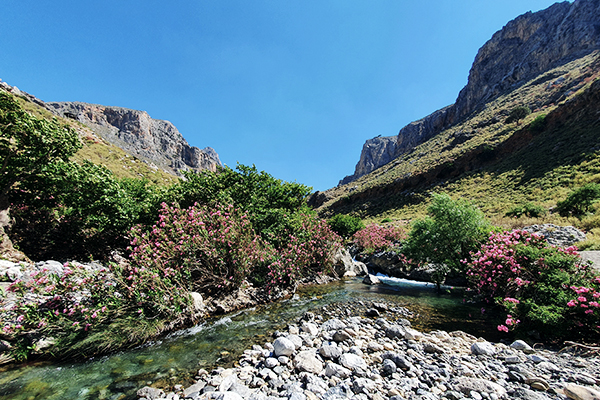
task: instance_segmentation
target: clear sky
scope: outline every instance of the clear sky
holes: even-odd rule
[[[46,101],[77,101],[145,110],[154,118],[172,121],[191,146],[215,148],[224,163],[234,168],[237,162],[252,165],[286,181],[297,181],[321,191],[337,185],[340,179],[353,173],[365,140],[379,135],[394,136],[403,126],[453,102],[466,81],[477,50],[508,21],[527,11],[539,11],[554,3],[548,0],[270,0],[113,0],[91,1],[1,0],[0,5],[0,79]]]

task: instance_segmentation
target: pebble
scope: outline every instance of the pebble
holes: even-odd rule
[[[600,400],[600,357],[593,355],[576,357],[566,351],[560,353],[533,348],[523,341],[516,341],[509,345],[484,341],[461,331],[448,332],[438,331],[426,333],[410,328],[407,320],[389,320],[385,318],[350,317],[341,306],[338,314],[330,312],[322,317],[302,319],[289,326],[287,332],[276,332],[273,341],[255,345],[243,353],[235,367],[227,369],[219,368],[209,372],[202,370],[198,372],[196,384],[186,387],[178,386],[176,390],[168,393],[148,387],[138,390],[139,399],[250,400],[388,400],[453,400],[468,399],[485,400],[516,399],[539,400]],[[363,309],[387,310],[385,304],[365,305]]]

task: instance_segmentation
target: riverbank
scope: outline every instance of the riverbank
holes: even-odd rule
[[[287,399],[291,400],[342,399],[348,398],[369,400],[392,399],[424,399],[428,400],[465,398],[493,400],[511,398],[534,400],[553,399],[600,399],[600,361],[598,349],[586,353],[575,347],[561,351],[548,350],[519,341],[508,344],[489,342],[461,331],[435,331],[424,333],[413,329],[406,318],[410,311],[401,309],[389,310],[385,304],[366,304],[367,312],[357,316],[350,308],[329,310],[325,307],[318,313],[308,312],[284,331],[275,332],[271,341],[254,345],[243,354],[233,368],[219,367],[210,371],[200,368],[192,385],[176,385],[168,392],[148,386],[138,390],[138,398],[151,400],[162,398],[172,399],[265,400]]]

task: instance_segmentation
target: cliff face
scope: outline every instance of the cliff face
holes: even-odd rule
[[[46,107],[59,116],[74,119],[86,125],[102,138],[141,159],[152,163],[166,170],[176,173],[186,170],[201,170],[206,169],[214,171],[217,167],[222,165],[215,150],[209,147],[202,149],[190,146],[173,124],[167,121],[153,119],[144,111],[133,110],[117,107],[112,107],[76,102],[46,102]]]
[[[454,107],[458,118],[466,116],[483,104],[507,90],[513,89],[534,78],[542,73],[600,48],[600,0],[577,0],[572,3],[565,2],[556,4],[544,10],[534,13],[526,13],[509,22],[503,29],[495,33],[489,41],[479,50],[469,74],[468,83],[460,92]]]
[[[544,10],[534,13],[528,12],[511,21],[501,30],[497,32],[480,49],[469,73],[468,83],[460,92],[454,104],[437,111],[422,119],[411,123],[400,130],[395,145],[390,141],[378,143],[380,147],[375,153],[365,144],[354,175],[345,178],[339,184],[348,183],[386,164],[395,158],[411,151],[416,146],[466,118],[489,102],[508,90],[512,90],[543,73],[600,48],[600,0],[577,0],[572,3],[566,2],[556,4]],[[393,151],[395,155],[391,158],[386,155]]]
[[[379,136],[375,138],[367,140],[363,146],[360,159],[355,169],[355,173],[342,179],[339,184],[342,185],[351,182],[357,178],[368,173],[377,168],[377,165],[382,165],[390,161],[395,157],[397,136],[385,137]]]

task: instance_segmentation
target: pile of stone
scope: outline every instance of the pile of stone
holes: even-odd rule
[[[358,400],[445,399],[455,400],[460,399],[493,400],[514,398],[532,400],[555,399],[600,399],[600,359],[597,355],[579,356],[566,352],[556,352],[533,348],[524,341],[516,341],[509,345],[489,342],[460,331],[451,332],[437,331],[422,333],[411,328],[409,320],[401,319],[393,323],[386,319],[355,317],[325,319],[308,312],[294,325],[290,325],[286,332],[275,332],[274,340],[246,350],[234,368],[218,368],[211,371],[199,370],[194,384],[188,387],[177,385],[171,393],[148,386],[138,390],[138,398],[151,399],[279,400],[354,399]]]
[[[583,232],[572,226],[560,226],[552,224],[544,224],[542,225],[533,225],[522,228],[522,230],[542,236],[549,244],[561,247],[568,247],[578,242],[586,240],[586,236]]]

